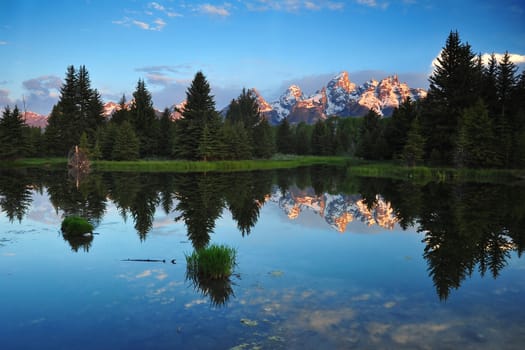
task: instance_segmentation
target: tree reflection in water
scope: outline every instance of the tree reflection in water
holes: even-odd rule
[[[349,178],[346,169],[317,166],[289,170],[228,173],[159,174],[111,173],[91,173],[78,185],[67,181],[67,173],[50,171],[0,170],[0,207],[10,221],[21,221],[30,209],[33,190],[41,193],[46,190],[50,201],[57,212],[62,211],[64,215],[79,215],[86,218],[96,226],[103,218],[109,200],[113,203],[125,219],[130,215],[141,240],[145,240],[153,225],[155,210],[162,209],[165,213],[178,212],[177,220],[185,222],[188,237],[195,249],[205,247],[210,241],[216,222],[226,209],[230,212],[241,234],[249,235],[259,219],[260,212],[273,190],[284,195],[292,185],[302,189],[313,188],[317,194],[359,194],[369,208],[373,207],[379,195],[391,205],[401,228],[417,227],[426,246],[422,253],[427,262],[429,275],[441,300],[446,300],[452,289],[456,289],[477,270],[482,277],[489,272],[495,279],[507,263],[513,250],[521,257],[525,247],[525,186],[470,183],[418,183],[387,179]],[[193,279],[194,286],[210,297],[216,305],[226,302],[232,289],[231,285]],[[80,240],[68,240],[73,250],[89,250],[93,237],[85,237]]]

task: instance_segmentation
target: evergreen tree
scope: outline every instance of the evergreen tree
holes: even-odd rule
[[[6,106],[2,114],[2,118],[0,121],[0,159],[15,159],[23,157],[27,154],[28,148],[28,143],[26,130],[27,126],[16,105],[12,112],[8,106]]]
[[[494,117],[495,115],[499,114],[498,101],[496,82],[497,80],[497,69],[498,63],[496,57],[493,52],[490,57],[486,66],[483,71],[482,96],[483,100],[487,106],[489,112],[489,116]]]
[[[45,155],[45,143],[42,129],[39,127],[25,127],[24,130],[24,136],[27,141],[28,146],[27,151],[27,157],[39,157]]]
[[[310,154],[311,150],[312,139],[312,128],[304,122],[300,122],[295,129],[295,153],[299,155],[303,155]]]
[[[414,166],[422,161],[424,152],[424,145],[425,141],[421,133],[419,121],[417,117],[411,122],[410,129],[408,133],[406,143],[403,148],[402,157],[405,162],[408,166]]]
[[[374,110],[370,110],[368,114],[364,117],[360,132],[360,140],[357,148],[356,155],[364,158],[365,159],[375,159],[375,160],[384,158],[387,146],[383,133],[383,129],[379,119],[381,118]]]
[[[338,147],[338,152],[345,154],[351,155],[355,155],[356,150],[359,142],[359,137],[361,125],[363,118],[339,118],[338,125],[336,132],[336,136]]]
[[[259,109],[259,107],[255,93],[251,90],[247,90],[243,88],[242,93],[234,100],[230,103],[225,119],[233,125],[241,125],[240,122],[244,126],[250,148],[253,149],[254,139],[254,131],[256,127],[261,121],[263,119]]]
[[[273,133],[272,129],[267,119],[263,118],[262,119],[259,124],[254,128],[253,139],[253,153],[255,157],[260,158],[266,159],[271,158],[275,151],[275,145]]]
[[[140,156],[143,157],[151,156],[155,154],[158,148],[157,139],[158,127],[157,120],[153,106],[152,98],[150,93],[147,89],[144,81],[139,78],[136,89],[133,95],[134,98],[130,110],[130,116],[134,126],[135,132],[139,140],[140,150]]]
[[[94,136],[98,127],[104,123],[103,110],[103,104],[100,95],[96,89],[91,89],[89,75],[85,66],[81,66],[78,71],[72,66],[68,66],[65,80],[60,90],[60,97],[58,102],[54,107],[48,119],[45,135],[48,152],[55,155],[65,155],[72,146],[77,145],[83,132],[86,132],[91,139],[95,139]]]
[[[242,122],[238,122],[233,124],[228,121],[226,121],[222,127],[221,132],[221,139],[222,141],[221,145],[222,149],[221,154],[222,158],[238,160],[247,159],[251,158],[252,151],[247,132]]]
[[[177,157],[190,160],[195,160],[202,159],[199,150],[199,145],[205,125],[207,124],[212,137],[217,137],[218,130],[216,127],[220,122],[219,117],[215,109],[215,104],[210,87],[203,73],[199,71],[196,74],[191,84],[186,93],[186,104],[182,113],[182,119],[177,122],[176,135],[176,145],[175,149]]]
[[[496,155],[494,150],[495,144],[495,140],[493,132],[492,123],[488,115],[488,112],[481,99],[475,105],[465,110],[462,115],[456,155],[456,162],[458,166],[477,167],[490,167],[496,165]]]
[[[92,89],[90,93],[90,97],[86,125],[86,129],[84,130],[90,138],[94,140],[97,129],[103,125],[106,121],[104,114],[104,105],[100,94],[97,89]]]
[[[225,119],[230,121],[233,125],[238,122],[242,122],[250,134],[252,131],[262,118],[256,96],[251,90],[247,90],[243,88],[242,92],[236,100],[232,100]]]
[[[322,120],[318,120],[314,126],[312,133],[311,140],[311,146],[312,154],[317,155],[326,156],[332,154],[332,148],[331,146],[332,136],[328,127],[326,123]]]
[[[201,135],[201,139],[199,141],[199,148],[198,150],[199,154],[199,158],[205,161],[217,159],[220,155],[220,148],[219,150],[220,144],[219,140],[216,136],[216,133],[213,132],[207,124],[205,124],[204,128]]]
[[[399,107],[395,109],[385,131],[385,135],[388,146],[390,157],[395,158],[400,157],[402,154],[408,138],[408,134],[413,122],[416,117],[416,104],[408,97]]]
[[[140,142],[133,129],[133,128],[129,122],[123,122],[119,129],[117,130],[114,145],[112,152],[112,159],[117,160],[134,160],[138,158],[140,146]]]
[[[79,146],[80,150],[84,151],[86,154],[90,154],[91,150],[90,149],[89,140],[86,132],[83,132],[80,138],[79,142]]]
[[[171,118],[171,113],[169,109],[165,108],[160,120],[159,125],[160,125],[159,132],[159,149],[158,154],[164,157],[171,157],[172,155],[174,144],[174,138],[175,128],[174,123]]]
[[[427,154],[439,151],[441,162],[450,164],[453,159],[456,142],[460,116],[462,111],[475,103],[480,93],[480,86],[476,86],[478,74],[475,57],[469,44],[461,42],[458,31],[450,33],[442,50],[432,74],[429,79],[430,85],[427,97],[423,106],[425,107],[422,116],[423,133],[427,140]]]
[[[517,66],[511,61],[508,51],[506,51],[503,57],[499,63],[497,67],[496,90],[499,107],[499,114],[504,118],[505,118],[507,110],[510,106],[510,102],[512,94],[513,89],[516,84],[516,79],[515,75],[517,70]]]
[[[102,159],[108,160],[112,159],[113,155],[113,151],[117,135],[117,126],[111,122],[104,127],[99,130],[97,139],[100,146],[101,154]],[[124,123],[130,124],[127,120],[120,125],[119,124],[118,128],[121,128]]]
[[[287,118],[284,118],[278,127],[276,136],[277,152],[285,154],[290,154],[294,152],[294,144],[293,135]]]
[[[125,95],[123,94],[119,102],[119,108],[114,111],[112,115],[111,121],[117,124],[121,124],[125,121],[130,121],[129,111],[128,108]]]

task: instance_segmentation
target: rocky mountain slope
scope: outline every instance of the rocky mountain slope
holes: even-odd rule
[[[320,119],[325,119],[330,116],[339,116],[344,117],[365,115],[370,109],[383,116],[390,116],[395,108],[408,98],[416,100],[426,97],[426,90],[411,88],[405,83],[400,82],[397,75],[387,77],[380,81],[370,80],[359,86],[351,81],[347,72],[343,71],[332,79],[323,87],[311,96],[305,96],[299,87],[295,85],[290,86],[276,101],[268,103],[256,90],[251,90],[264,107],[260,109],[272,124],[278,124],[286,117],[290,123],[306,122],[311,124]]]

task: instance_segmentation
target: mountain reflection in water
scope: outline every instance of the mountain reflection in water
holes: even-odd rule
[[[109,202],[113,203],[123,218],[131,217],[140,240],[146,240],[153,226],[155,212],[177,213],[176,219],[185,222],[188,238],[195,249],[206,246],[224,209],[228,209],[242,236],[249,235],[259,218],[261,208],[269,203],[276,203],[290,219],[298,219],[303,211],[311,211],[336,231],[345,232],[350,222],[361,222],[387,229],[416,227],[426,245],[422,253],[427,263],[429,275],[441,300],[447,299],[452,289],[458,289],[462,282],[477,270],[482,277],[489,272],[495,279],[507,264],[512,250],[521,256],[525,246],[525,188],[520,186],[468,183],[447,184],[443,183],[420,184],[388,179],[353,178],[348,176],[346,169],[318,166],[290,170],[226,173],[196,173],[184,174],[162,173],[92,173],[77,186],[71,182],[67,182],[67,173],[37,170],[1,170],[0,175],[0,206],[5,216],[11,221],[23,221],[31,208],[34,193],[46,194],[55,211],[63,216],[74,214],[87,218],[96,226],[104,218]],[[74,251],[89,251],[93,241],[92,237],[68,242]]]

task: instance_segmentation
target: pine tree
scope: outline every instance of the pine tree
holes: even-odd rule
[[[517,126],[514,120],[511,108],[512,104],[511,101],[514,89],[516,85],[516,79],[515,75],[517,68],[515,64],[510,60],[510,54],[506,51],[503,57],[497,66],[496,89],[498,104],[498,112],[495,126],[496,132],[496,136],[499,142],[498,148],[498,156],[501,161],[503,166],[507,167],[511,166],[513,139],[513,131],[516,130]]]
[[[201,139],[199,141],[199,148],[198,150],[199,154],[199,158],[205,161],[217,159],[221,153],[219,149],[220,145],[219,140],[216,133],[212,131],[208,125],[206,124],[201,135]]]
[[[89,140],[86,132],[83,132],[80,138],[79,143],[79,148],[87,154],[89,154],[91,151],[89,143]]]
[[[509,107],[513,89],[516,84],[516,75],[517,67],[511,60],[507,50],[499,63],[497,67],[496,89],[498,102],[500,111],[499,112],[501,116],[506,117],[506,111]]]
[[[388,148],[392,158],[396,158],[402,155],[405,146],[407,142],[409,130],[411,129],[412,122],[416,117],[416,104],[408,97],[399,107],[395,109],[385,131],[386,140],[388,144]]]
[[[133,129],[133,128],[129,122],[124,122],[117,131],[114,145],[112,153],[112,158],[115,160],[134,160],[138,158],[140,146],[140,142]]]
[[[293,135],[287,118],[284,118],[278,127],[276,136],[277,152],[284,154],[290,154],[294,152],[294,144]]]
[[[495,140],[493,132],[492,123],[488,115],[487,109],[484,105],[482,100],[478,100],[478,102],[472,107],[465,109],[461,117],[461,122],[456,153],[456,161],[457,165],[477,168],[482,167],[492,167],[497,163],[495,149]]]
[[[171,157],[172,155],[174,144],[174,136],[175,128],[174,123],[171,118],[171,111],[166,107],[163,113],[159,122],[160,127],[159,130],[159,155],[166,157]]]
[[[259,124],[254,128],[253,143],[254,148],[253,153],[255,157],[260,158],[266,159],[271,158],[275,151],[275,145],[273,133],[272,129],[268,121],[263,117]]]
[[[230,104],[230,108],[229,108],[225,119],[230,121],[233,125],[238,122],[242,122],[247,130],[251,132],[255,126],[259,123],[262,117],[260,112],[259,107],[256,96],[253,92],[254,91],[243,89],[241,93],[236,100],[233,100]]]
[[[112,122],[117,124],[121,124],[125,121],[131,122],[130,119],[128,107],[126,102],[126,98],[124,93],[119,101],[119,107],[113,113],[111,119]]]
[[[356,155],[364,158],[365,159],[372,159],[376,160],[384,158],[387,148],[385,139],[383,133],[383,129],[379,119],[381,118],[375,111],[371,110],[364,118],[361,126],[359,143],[356,151]]]
[[[234,159],[234,160],[251,159],[252,151],[249,141],[249,137],[242,122],[232,123],[226,120],[221,129],[221,150],[220,154],[223,159]]]
[[[28,143],[26,130],[27,126],[16,105],[12,112],[8,106],[6,106],[2,114],[2,118],[0,121],[0,159],[15,159],[23,157],[27,154],[28,148]]]
[[[134,93],[133,94],[134,99],[131,105],[130,112],[131,119],[134,125],[134,129],[139,141],[141,157],[151,156],[155,154],[158,148],[157,138],[158,128],[157,120],[153,106],[152,98],[150,93],[147,89],[144,80],[139,79]]]
[[[304,122],[300,122],[295,129],[295,153],[299,155],[303,155],[310,154],[311,150],[312,139],[312,128]]]
[[[199,71],[196,74],[191,84],[186,93],[186,102],[182,115],[183,118],[177,122],[176,135],[176,145],[175,149],[177,157],[190,160],[195,160],[202,159],[199,150],[199,143],[201,139],[204,128],[207,124],[210,131],[215,134],[209,137],[217,137],[218,130],[215,126],[220,122],[217,112],[215,110],[215,104],[210,87],[203,73]]]
[[[486,104],[489,112],[489,117],[494,118],[498,113],[499,115],[498,100],[496,83],[497,79],[497,70],[498,62],[494,53],[492,53],[489,58],[488,63],[484,68],[483,72],[482,95],[483,100]]]
[[[112,159],[113,155],[113,151],[117,135],[117,128],[121,128],[124,123],[131,125],[127,120],[118,126],[114,123],[110,122],[104,127],[99,130],[97,139],[100,145],[101,155],[102,159],[108,160]]]
[[[106,121],[104,114],[104,105],[100,94],[97,89],[92,89],[90,92],[89,104],[87,114],[86,129],[84,130],[88,135],[93,140],[97,129],[103,125]]]
[[[244,127],[248,138],[249,147],[253,149],[254,141],[254,130],[263,118],[260,112],[259,107],[255,93],[251,90],[243,89],[237,99],[231,101],[224,121],[229,121],[233,126],[241,122]]]
[[[479,97],[481,88],[475,84],[478,79],[475,56],[469,44],[461,42],[458,31],[450,33],[442,50],[432,74],[429,79],[430,85],[427,97],[423,105],[425,107],[422,116],[423,133],[427,140],[427,154],[439,151],[441,158],[441,162],[450,164],[453,160],[457,137],[457,133],[460,116],[463,110],[473,105]]]
[[[421,133],[419,121],[417,117],[412,121],[407,137],[407,140],[403,148],[402,157],[405,162],[408,166],[414,166],[422,161],[424,152],[424,145],[425,141]]]
[[[59,155],[65,155],[73,145],[77,145],[83,132],[86,132],[91,139],[95,139],[96,129],[104,123],[103,110],[103,104],[100,95],[96,89],[91,89],[88,71],[85,66],[81,66],[78,71],[72,66],[68,66],[65,80],[60,90],[61,94],[58,102],[54,107],[48,119],[48,125],[45,132],[46,146],[50,154]]]
[[[318,120],[314,126],[312,133],[311,140],[311,146],[312,154],[317,155],[326,156],[332,154],[332,149],[331,144],[332,136],[328,127],[326,123],[322,120]]]

